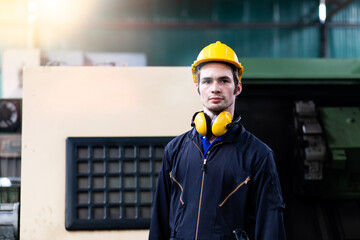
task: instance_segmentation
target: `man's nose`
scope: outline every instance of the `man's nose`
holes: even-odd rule
[[[218,92],[222,89],[221,88],[220,84],[216,81],[214,81],[211,87],[211,91],[214,92]]]

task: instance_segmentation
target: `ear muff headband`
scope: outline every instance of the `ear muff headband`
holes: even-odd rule
[[[231,123],[232,122],[232,118],[230,113],[226,111],[221,112],[221,113],[214,117],[212,121],[211,120],[209,116],[202,112],[197,112],[193,117],[192,122],[192,126],[196,126],[195,127],[198,133],[204,136],[209,136],[212,134],[217,137],[219,137],[225,134],[227,130],[227,125]]]

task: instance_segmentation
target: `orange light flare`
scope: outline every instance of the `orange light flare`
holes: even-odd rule
[[[63,34],[70,33],[79,29],[85,23],[90,19],[93,13],[97,3],[101,2],[97,0],[29,0],[28,4],[29,20],[38,21],[38,25],[48,28],[56,28]]]

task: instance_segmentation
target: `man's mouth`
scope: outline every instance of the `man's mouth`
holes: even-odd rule
[[[221,97],[211,97],[208,99],[212,102],[216,103],[222,101],[223,98]]]

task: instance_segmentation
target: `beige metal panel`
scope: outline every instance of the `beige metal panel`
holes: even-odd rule
[[[2,81],[2,98],[22,98],[23,78],[23,67],[31,67],[40,66],[40,49],[8,49],[3,52]]]
[[[189,129],[191,118],[194,112],[202,109],[194,84],[191,78],[190,68],[186,67],[36,67],[24,69],[24,78],[22,149],[22,174],[20,236],[22,240],[61,240],[136,239],[147,239],[148,231],[88,231],[68,232],[65,228],[65,138],[73,136],[175,136]]]

